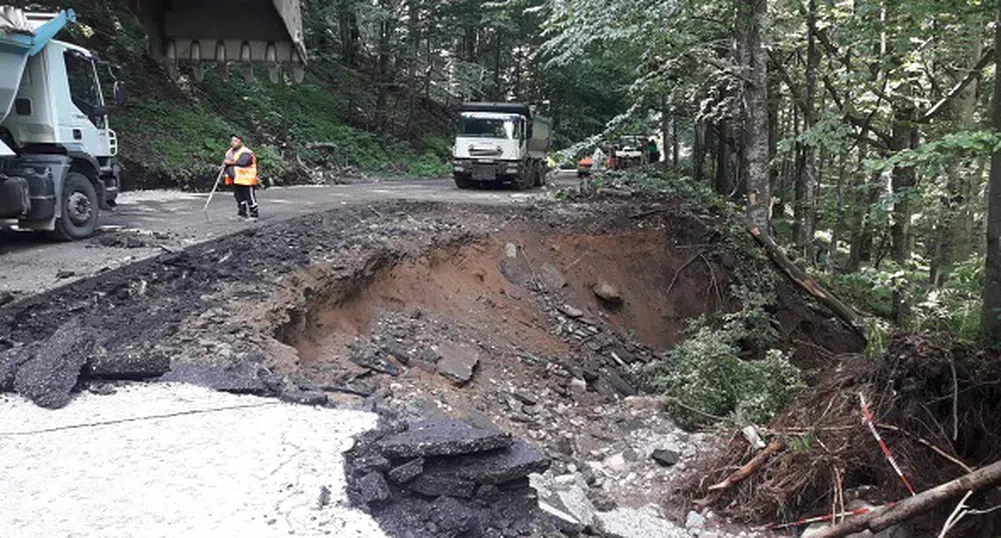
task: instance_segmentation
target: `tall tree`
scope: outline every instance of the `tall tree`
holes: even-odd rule
[[[742,70],[743,87],[742,108],[744,123],[742,131],[743,137],[743,161],[746,165],[744,179],[746,185],[748,218],[750,226],[766,237],[770,237],[770,217],[771,191],[768,170],[768,124],[769,114],[767,102],[767,54],[764,46],[763,35],[767,24],[768,0],[737,0],[736,26],[738,56]]]
[[[986,270],[983,298],[982,322],[985,334],[989,341],[995,345],[1001,344],[1001,151],[996,150],[992,153],[988,190]],[[995,82],[993,98],[992,126],[996,134],[1001,132],[1001,0],[998,0],[996,9],[994,35]]]

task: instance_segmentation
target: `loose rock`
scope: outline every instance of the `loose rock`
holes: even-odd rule
[[[91,357],[87,363],[87,372],[89,376],[105,379],[129,379],[138,380],[155,378],[163,375],[170,371],[171,364],[170,357],[163,353],[140,354],[123,354],[102,354]]]
[[[675,465],[680,461],[681,455],[679,452],[673,450],[663,449],[656,449],[651,453],[651,458],[659,464],[663,466],[668,467]]]
[[[702,529],[705,525],[706,521],[704,516],[695,511],[690,511],[687,515],[686,520],[685,527],[690,530],[697,529]]]
[[[445,355],[437,364],[437,369],[440,374],[448,379],[458,386],[462,386],[471,380],[479,360],[479,356],[471,352],[453,352]]]
[[[228,366],[207,366],[183,364],[176,366],[170,371],[158,378],[158,381],[169,382],[182,382],[226,392],[242,394],[266,394],[270,392],[267,386],[258,374],[258,366],[247,363],[238,363]]]
[[[572,319],[576,319],[580,318],[584,316],[584,312],[581,310],[569,305],[564,304],[557,308],[563,314]]]
[[[452,477],[481,484],[501,484],[525,477],[532,473],[543,472],[550,466],[550,459],[540,451],[523,442],[516,442],[508,448],[444,459],[438,459],[425,465],[424,476],[435,477]]]
[[[364,476],[356,483],[359,493],[359,497],[365,504],[385,500],[390,497],[390,490],[381,473],[373,471]]]
[[[623,299],[616,287],[605,281],[600,281],[592,287],[593,293],[601,300],[611,305],[617,305],[622,303]]]

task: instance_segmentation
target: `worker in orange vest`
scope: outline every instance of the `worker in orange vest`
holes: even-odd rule
[[[258,185],[257,164],[256,154],[243,144],[243,138],[233,133],[230,140],[230,148],[226,153],[224,162],[225,170],[225,185],[235,185],[235,196],[238,207],[238,218],[256,221],[259,217],[258,204],[255,191]]]

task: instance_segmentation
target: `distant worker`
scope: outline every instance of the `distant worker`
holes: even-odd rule
[[[255,191],[258,185],[257,164],[256,155],[243,144],[243,138],[233,133],[230,140],[230,148],[227,152],[224,160],[225,170],[225,185],[235,185],[235,197],[238,208],[238,218],[257,221],[259,217],[259,210]]]
[[[648,157],[650,163],[655,163],[660,162],[660,153],[655,139],[651,138],[647,143],[646,150]]]
[[[606,155],[602,150],[600,146],[595,148],[593,155],[592,153],[593,170],[600,170],[604,168],[606,163],[605,164]]]

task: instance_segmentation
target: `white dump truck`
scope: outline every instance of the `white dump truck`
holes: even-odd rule
[[[0,218],[23,229],[50,231],[59,239],[72,240],[90,236],[96,229],[99,209],[112,207],[119,191],[116,136],[108,122],[108,112],[98,75],[100,63],[94,54],[83,48],[53,39],[66,24],[76,21],[72,10],[55,13],[31,13],[0,5]],[[125,89],[116,81],[115,94],[123,99]]]
[[[464,189],[487,183],[503,182],[512,184],[521,189],[527,189],[544,184],[547,171],[546,155],[550,148],[552,136],[551,120],[534,112],[534,108],[526,104],[512,103],[466,103],[460,106],[458,126],[454,149],[453,177],[457,186]]]

